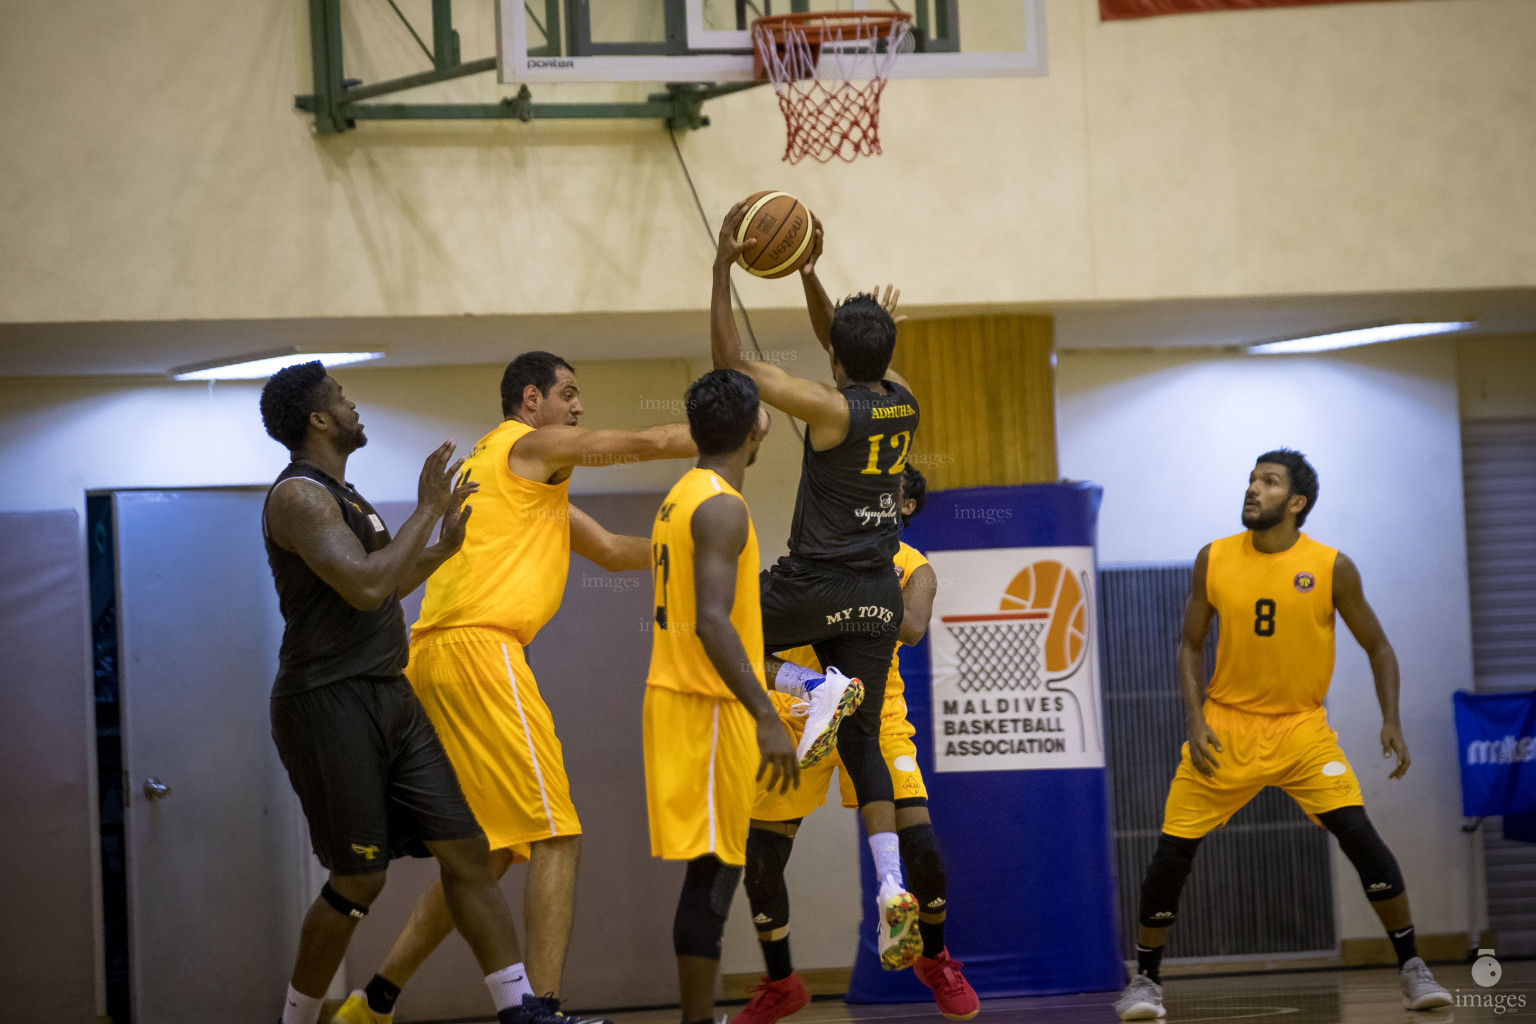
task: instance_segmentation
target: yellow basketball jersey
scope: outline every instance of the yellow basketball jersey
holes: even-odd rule
[[[893,560],[902,589],[906,588],[914,572],[920,567],[929,563],[924,554],[902,541]],[[818,671],[823,669],[812,646],[804,646],[778,653],[781,659]],[[889,667],[885,692],[887,699],[904,695],[904,681],[899,673],[899,642]]]
[[[525,647],[557,611],[563,596],[570,560],[568,479],[555,485],[523,479],[508,469],[508,455],[514,443],[534,429],[518,421],[509,419],[478,441],[465,460],[463,471],[481,487],[467,502],[473,508],[463,546],[429,578],[414,633],[465,626],[489,627],[508,631]]]
[[[1254,548],[1251,531],[1214,541],[1209,549],[1206,582],[1207,598],[1220,619],[1216,666],[1207,694],[1210,699],[1241,710],[1267,714],[1291,714],[1319,707],[1330,685],[1335,655],[1335,623],[1332,585],[1336,551],[1304,535],[1287,551],[1268,555]]]
[[[652,654],[646,685],[720,699],[734,699],[734,695],[720,678],[697,635],[692,518],[697,508],[706,500],[724,493],[744,502],[740,494],[715,472],[694,467],[670,491],[655,516],[652,534],[654,609]],[[761,657],[763,642],[759,583],[759,545],[750,518],[747,541],[737,560],[736,588],[730,617],[761,685],[764,681]]]

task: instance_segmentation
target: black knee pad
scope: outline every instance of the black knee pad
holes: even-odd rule
[[[1341,849],[1355,868],[1368,899],[1373,902],[1389,900],[1405,893],[1405,884],[1397,861],[1370,821],[1363,807],[1356,805],[1320,814],[1317,819],[1337,838]]]
[[[355,903],[343,896],[332,887],[328,880],[322,887],[320,894],[321,898],[337,912],[354,919],[361,919],[367,915],[369,907]]]
[[[1171,926],[1175,922],[1179,899],[1193,866],[1193,859],[1201,840],[1177,837],[1164,833],[1159,836],[1159,841],[1142,883],[1138,921],[1143,927],[1158,928]]]
[[[724,864],[711,854],[689,861],[674,923],[674,949],[678,956],[694,956],[718,960],[721,954],[721,944],[724,927],[735,888],[741,879],[742,869]]]
[[[901,858],[905,868],[907,884],[918,901],[920,911],[937,914],[945,911],[947,891],[947,874],[932,823],[921,823],[903,828],[898,831]]]
[[[768,932],[787,926],[789,918],[789,902],[784,877],[784,870],[793,848],[793,837],[764,829],[749,828],[746,849],[745,886],[753,916],[753,924],[759,932]]]

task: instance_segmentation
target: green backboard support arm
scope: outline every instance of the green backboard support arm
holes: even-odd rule
[[[295,96],[295,108],[313,114],[317,134],[336,134],[355,127],[359,120],[517,120],[523,122],[539,119],[659,119],[675,130],[697,129],[710,124],[701,111],[706,100],[761,85],[757,82],[720,84],[700,83],[669,83],[665,92],[650,94],[644,102],[578,103],[534,103],[526,83],[516,95],[495,103],[368,103],[364,101],[419,87],[497,70],[496,57],[461,61],[458,34],[452,27],[452,0],[433,0],[433,46],[430,51],[396,6],[395,10],[432,62],[431,70],[366,85],[344,77],[340,0],[309,0],[314,92]],[[558,46],[561,0],[545,0],[543,27],[551,50]]]

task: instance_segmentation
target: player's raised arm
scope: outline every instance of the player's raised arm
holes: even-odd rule
[[[592,561],[608,571],[648,570],[651,566],[651,548],[648,538],[615,534],[609,531],[589,515],[573,505],[569,507],[570,539],[572,551]]]
[[[826,384],[792,376],[779,367],[759,359],[752,359],[742,348],[731,304],[730,287],[731,265],[753,238],[737,244],[735,235],[748,206],[742,201],[731,208],[722,227],[714,266],[711,305],[711,348],[714,367],[718,369],[735,369],[753,378],[764,402],[825,431],[846,432],[849,420],[846,400],[836,389]]]
[[[903,588],[903,615],[899,636],[900,644],[915,645],[923,639],[929,627],[937,585],[936,574],[929,563],[918,567]]]
[[[273,489],[265,513],[268,535],[281,548],[298,554],[307,566],[351,606],[363,610],[374,610],[397,591],[403,591],[430,540],[433,525],[479,486],[468,482],[456,488],[453,482],[463,460],[448,466],[455,444],[447,441],[427,458],[419,478],[417,507],[388,544],[369,554],[344,520],[335,499],[322,485],[285,483]]]
[[[832,354],[831,329],[835,307],[815,271],[815,265],[823,252],[823,232],[820,222],[813,217],[813,238],[811,250],[800,270],[801,279],[812,328],[820,344],[828,354]]]
[[[1206,580],[1210,544],[1197,554],[1177,652],[1177,670],[1185,709],[1190,755],[1193,765],[1206,776],[1212,775],[1218,765],[1207,746],[1222,753],[1221,742],[1205,720],[1203,710],[1206,686],[1203,649],[1215,611],[1207,597]]]
[[[509,464],[519,460],[535,462],[546,470],[541,476],[546,477],[565,469],[579,467],[597,468],[663,459],[696,457],[697,451],[686,424],[665,424],[639,430],[590,430],[576,426],[558,425],[544,426],[517,441],[509,458]]]
[[[1363,585],[1357,566],[1341,551],[1336,557],[1333,578],[1333,594],[1335,607],[1354,637],[1368,655],[1383,719],[1381,734],[1383,757],[1395,757],[1397,763],[1389,778],[1403,777],[1411,762],[1399,719],[1400,670],[1394,649],[1386,636],[1377,616],[1363,594]]]
[[[783,792],[799,783],[799,769],[795,749],[764,687],[759,682],[745,647],[730,618],[736,591],[737,562],[747,542],[750,521],[744,502],[732,495],[721,494],[707,499],[695,510],[689,527],[694,544],[695,600],[698,638],[720,679],[755,719],[760,756],[759,779],[768,771],[768,789]]]

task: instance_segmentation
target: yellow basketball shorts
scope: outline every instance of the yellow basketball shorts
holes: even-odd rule
[[[835,752],[815,765],[802,771],[799,788],[783,793],[760,786],[752,817],[761,821],[783,821],[805,817],[824,804],[833,773],[837,769],[839,793],[843,807],[853,809],[859,806],[852,783]],[[926,799],[927,791],[915,757],[914,728],[908,721],[906,704],[902,695],[888,693],[882,708],[879,736],[881,751],[891,776],[895,800]],[[791,714],[797,698],[774,691],[770,696],[781,719],[797,745],[804,730],[805,719]]]
[[[1223,825],[1266,786],[1276,786],[1290,795],[1315,823],[1318,815],[1347,806],[1363,804],[1358,780],[1328,723],[1324,707],[1294,714],[1274,715],[1245,712],[1208,700],[1204,706],[1205,718],[1224,749],[1213,754],[1219,766],[1209,778],[1193,767],[1187,742],[1183,745],[1180,763],[1168,793],[1162,832],[1181,838],[1196,839]]]
[[[743,866],[759,761],[755,722],[744,706],[734,698],[721,699],[654,686],[646,687],[643,715],[643,745],[647,803],[652,856],[669,860],[691,860],[711,853],[726,865]]]
[[[532,841],[580,834],[581,828],[570,794],[560,741],[520,644],[506,632],[486,628],[462,627],[431,632],[411,643],[406,675],[434,726],[457,773],[463,792],[493,849],[512,849],[517,860],[526,860]]]

